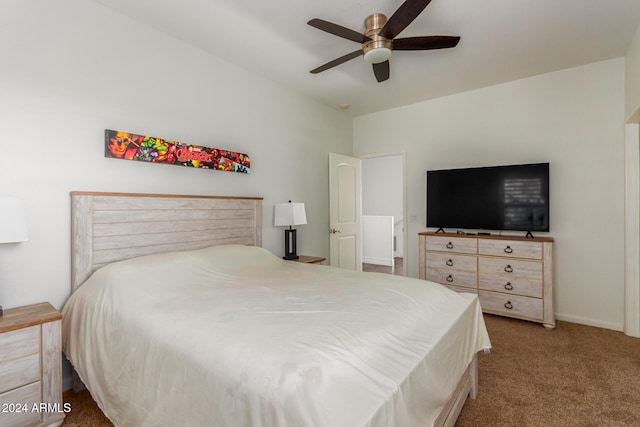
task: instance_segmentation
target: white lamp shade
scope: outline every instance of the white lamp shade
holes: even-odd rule
[[[280,203],[275,205],[275,211],[274,226],[284,226],[301,225],[307,223],[304,203],[290,203]]]
[[[0,243],[10,243],[27,241],[28,239],[25,216],[21,200],[15,197],[0,197]]]

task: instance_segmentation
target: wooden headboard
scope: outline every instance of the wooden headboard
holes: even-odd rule
[[[72,292],[76,289],[98,268],[109,263],[134,257],[163,252],[194,249],[223,244],[240,244],[262,246],[262,198],[119,193],[71,192],[72,239],[71,244]]]

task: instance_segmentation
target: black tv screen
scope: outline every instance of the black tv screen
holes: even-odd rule
[[[438,170],[427,170],[426,218],[426,227],[465,229],[532,231],[549,232],[549,163]]]

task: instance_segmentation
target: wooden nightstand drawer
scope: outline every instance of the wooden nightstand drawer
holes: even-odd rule
[[[32,326],[26,328],[20,329],[2,334],[0,334],[0,363],[1,363],[27,355],[37,353],[39,352],[40,338],[40,326]]]
[[[429,235],[426,240],[426,250],[429,251],[454,252],[458,253],[477,254],[477,240],[472,238],[441,236],[433,236]]]
[[[30,426],[41,422],[41,413],[37,411],[31,411],[35,404],[40,404],[41,400],[40,392],[41,382],[37,382],[18,388],[0,395],[0,426],[28,425]]]
[[[479,299],[483,311],[496,314],[504,315],[538,321],[543,321],[543,301],[542,299],[512,295],[506,295],[501,293],[479,290]]]
[[[6,362],[0,363],[0,393],[40,380],[40,355],[36,353]]]
[[[542,242],[535,242],[486,239],[481,239],[478,243],[478,253],[481,255],[488,255],[506,257],[524,258],[541,260],[543,253]]]
[[[60,407],[62,403],[61,374],[61,314],[48,303],[41,303],[5,310],[0,320],[0,404],[14,405],[0,408],[0,427],[56,427],[61,425],[65,414],[54,410],[32,410],[35,404],[53,408]]]

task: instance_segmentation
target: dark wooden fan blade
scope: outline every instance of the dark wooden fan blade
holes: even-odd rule
[[[392,39],[405,29],[426,7],[432,0],[406,0],[394,13],[388,20],[379,33],[379,35],[388,39]]]
[[[340,37],[360,43],[363,43],[370,40],[370,38],[362,34],[355,31],[330,22],[319,19],[311,19],[307,24],[321,30]]]
[[[455,47],[461,39],[457,36],[441,36],[435,35],[431,36],[413,37],[397,39],[393,40],[393,50],[426,50],[450,48]]]
[[[316,74],[318,73],[334,67],[350,60],[359,56],[363,55],[362,49],[357,49],[359,50],[354,51],[343,56],[333,60],[325,64],[310,71],[310,73]]]
[[[388,60],[381,63],[373,64],[373,70],[376,78],[378,82],[382,82],[388,79],[389,79],[390,73],[390,65]]]

